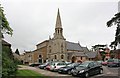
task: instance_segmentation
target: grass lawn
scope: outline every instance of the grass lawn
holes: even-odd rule
[[[24,76],[24,78],[30,77],[33,78],[46,78],[46,77],[34,71],[30,70],[18,70],[17,73],[16,77],[17,76]]]

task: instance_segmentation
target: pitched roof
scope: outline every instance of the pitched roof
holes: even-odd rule
[[[83,51],[83,50],[80,44],[79,43],[75,43],[66,41],[66,44],[67,50],[74,50]]]
[[[89,52],[85,54],[87,55],[86,56],[89,58],[95,58],[97,56],[98,52]]]
[[[50,41],[48,40],[44,40],[44,41],[37,44],[36,46],[37,46],[43,43],[48,42]]]
[[[89,52],[89,49],[86,47],[82,47],[84,51],[85,52]]]
[[[74,56],[86,56],[84,52],[74,52]]]

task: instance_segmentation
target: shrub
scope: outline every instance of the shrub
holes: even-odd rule
[[[14,61],[12,53],[11,48],[4,46],[1,48],[3,49],[2,54],[2,77],[5,78],[6,77],[7,78],[9,76],[15,76],[17,69],[17,63]]]

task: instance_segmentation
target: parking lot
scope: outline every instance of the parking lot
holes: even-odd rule
[[[35,71],[42,74],[46,76],[51,76],[56,77],[54,76],[61,77],[67,77],[72,78],[76,78],[78,77],[74,77],[70,75],[64,74],[60,74],[57,72],[52,72],[47,70],[41,69],[37,67],[24,66],[20,66],[23,67],[19,69],[23,70],[21,69],[27,69]],[[112,76],[110,77],[114,76],[112,77],[117,76],[118,76],[119,72],[118,73],[119,68],[118,67],[114,67],[110,68],[106,66],[103,66],[103,74],[95,75],[96,76],[92,76],[89,78],[94,78],[102,76]]]

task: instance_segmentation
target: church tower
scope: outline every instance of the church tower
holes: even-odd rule
[[[61,20],[59,9],[58,10],[56,22],[55,28],[54,39],[65,39],[63,36],[63,30]]]
[[[54,35],[52,39],[50,37],[49,39],[48,50],[46,51],[48,51],[47,55],[49,55],[47,57],[52,60],[55,61],[65,61],[66,57],[65,59],[66,56],[65,55],[66,50],[65,46],[66,40],[63,36],[63,30],[61,20],[59,9],[58,8],[57,16],[56,20],[55,29]]]

